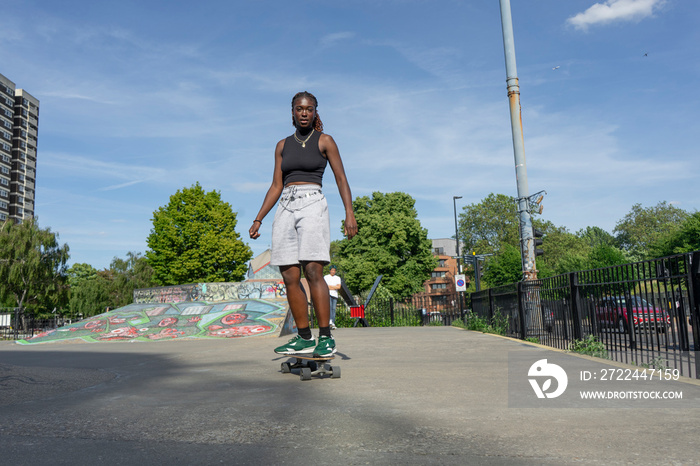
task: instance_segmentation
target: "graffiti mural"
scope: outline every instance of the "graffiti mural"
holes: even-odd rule
[[[157,341],[190,338],[236,338],[279,333],[287,312],[286,305],[259,299],[245,299],[222,303],[194,302],[133,304],[87,319],[62,327],[39,334],[30,339],[18,342],[24,344],[45,343],[55,341],[78,340],[89,342],[128,341]]]
[[[134,290],[134,303],[172,303],[200,301],[200,286],[196,284],[189,284],[187,285],[181,285],[162,287],[140,289]]]
[[[282,281],[276,280],[248,280],[243,282],[227,283],[222,282],[216,283],[204,283],[141,289],[134,290],[134,303],[174,303],[202,301],[212,303],[245,299],[278,299],[286,297],[286,289]]]

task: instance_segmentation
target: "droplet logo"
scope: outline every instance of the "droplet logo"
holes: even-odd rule
[[[538,398],[556,398],[563,394],[567,387],[568,383],[568,378],[566,372],[558,365],[552,363],[548,363],[546,359],[542,359],[535,362],[530,368],[528,372],[528,376],[533,378],[528,379]],[[553,378],[557,383],[556,390],[550,391]],[[541,386],[538,379],[543,379]]]

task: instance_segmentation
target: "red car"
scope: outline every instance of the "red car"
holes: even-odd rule
[[[635,329],[646,328],[654,330],[658,332],[666,332],[671,322],[670,317],[665,310],[655,307],[639,296],[631,296],[629,305],[623,296],[603,297],[595,308],[597,324],[600,331],[604,327],[613,328],[617,328],[620,333],[627,333],[630,324],[630,320],[628,314],[628,308],[631,308],[631,324],[633,324]]]

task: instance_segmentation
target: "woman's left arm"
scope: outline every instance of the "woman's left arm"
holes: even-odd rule
[[[321,152],[327,159],[333,171],[338,189],[345,208],[346,217],[345,219],[344,232],[347,237],[351,238],[357,234],[358,228],[354,214],[351,192],[337,145],[331,136],[327,134],[322,134],[319,141],[319,148]]]

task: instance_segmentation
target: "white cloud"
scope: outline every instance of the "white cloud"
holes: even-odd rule
[[[323,36],[319,41],[319,48],[323,50],[332,47],[337,43],[343,40],[351,39],[355,37],[355,32],[337,32],[339,33],[334,33]]]
[[[100,190],[112,190],[130,186],[145,181],[164,177],[164,168],[141,165],[131,163],[107,162],[91,157],[54,152],[44,152],[42,156],[42,166],[52,171],[52,176],[70,176],[76,179],[115,179],[126,180],[120,183],[102,188]]]
[[[147,180],[143,179],[145,180],[133,180],[123,183],[100,188],[99,191],[109,191],[123,188],[128,187],[147,181]]]
[[[59,90],[44,92],[41,93],[42,97],[53,97],[58,99],[73,100],[80,100],[87,101],[100,104],[111,105],[117,104],[117,102],[115,101],[103,99],[99,97],[91,95],[83,94],[78,91],[65,89],[66,90]]]
[[[664,4],[667,0],[608,0],[603,3],[597,3],[593,5],[585,11],[577,14],[569,18],[567,22],[572,25],[577,29],[586,30],[589,26],[599,24],[606,24],[618,21],[639,21],[650,16]]]

